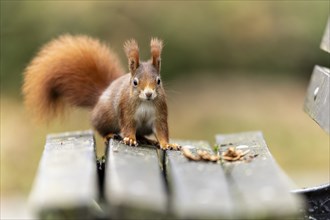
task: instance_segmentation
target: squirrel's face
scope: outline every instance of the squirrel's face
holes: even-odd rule
[[[132,76],[131,81],[134,96],[138,96],[141,100],[146,101],[151,101],[155,99],[158,95],[159,92],[162,88],[162,84],[161,80],[160,75],[157,71],[156,68],[153,67],[150,62],[145,62],[147,63],[140,63],[140,66],[136,69],[136,73]]]
[[[151,60],[144,62],[140,62],[139,57],[139,50],[137,42],[133,39],[125,42],[124,49],[128,59],[128,66],[131,74],[132,74],[131,78],[132,90],[133,96],[138,96],[141,100],[145,100],[149,101],[153,100],[158,96],[164,93],[162,88],[160,76],[161,57],[160,57],[163,46],[162,40],[156,38],[152,38],[150,43],[151,53]]]

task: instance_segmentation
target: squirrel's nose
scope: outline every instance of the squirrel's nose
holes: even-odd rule
[[[146,92],[145,94],[148,99],[150,99],[152,97],[152,93],[150,92]]]

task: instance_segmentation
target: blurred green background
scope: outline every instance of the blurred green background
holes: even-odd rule
[[[22,75],[23,70],[43,44],[64,33],[85,34],[98,38],[107,43],[117,52],[125,68],[127,66],[122,47],[124,41],[133,37],[139,42],[142,59],[149,59],[149,41],[151,37],[156,36],[163,39],[165,43],[162,58],[162,73],[168,93],[170,135],[174,138],[201,139],[214,143],[214,133],[231,133],[254,130],[262,130],[273,156],[299,188],[329,182],[329,137],[302,111],[305,93],[314,65],[317,64],[330,67],[329,55],[319,49],[319,47],[329,14],[329,1],[225,1],[193,2],[113,1],[1,1],[1,196],[28,195],[42,152],[46,134],[50,133],[90,128],[88,112],[84,110],[75,110],[64,119],[59,119],[48,125],[35,124],[24,108],[21,95]],[[103,155],[104,147],[98,137],[98,155]]]

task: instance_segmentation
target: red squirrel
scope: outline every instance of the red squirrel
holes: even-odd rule
[[[165,150],[170,149],[180,150],[180,146],[176,144],[170,144],[167,119],[168,115],[166,97],[160,74],[161,64],[161,54],[163,46],[162,40],[153,37],[150,42],[151,52],[151,59],[147,61],[140,61],[138,43],[133,39],[125,42],[124,48],[128,61],[129,73],[125,74],[116,55],[105,45],[99,41],[90,37],[82,36],[63,35],[45,45],[27,67],[24,73],[24,80],[23,91],[26,107],[41,119],[50,119],[62,112],[66,106],[85,107],[91,109],[91,123],[101,136],[105,138],[112,138],[119,133],[123,137],[123,143],[132,146],[137,146],[140,139],[146,141],[145,135],[154,134],[161,149]]]

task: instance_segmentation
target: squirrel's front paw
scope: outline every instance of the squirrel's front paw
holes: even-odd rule
[[[162,150],[181,150],[182,147],[180,145],[176,144],[172,144],[166,143],[168,144],[162,145],[160,146]]]
[[[127,137],[123,137],[125,138],[122,140],[123,143],[129,146],[137,146],[138,145],[136,139],[131,138]]]

